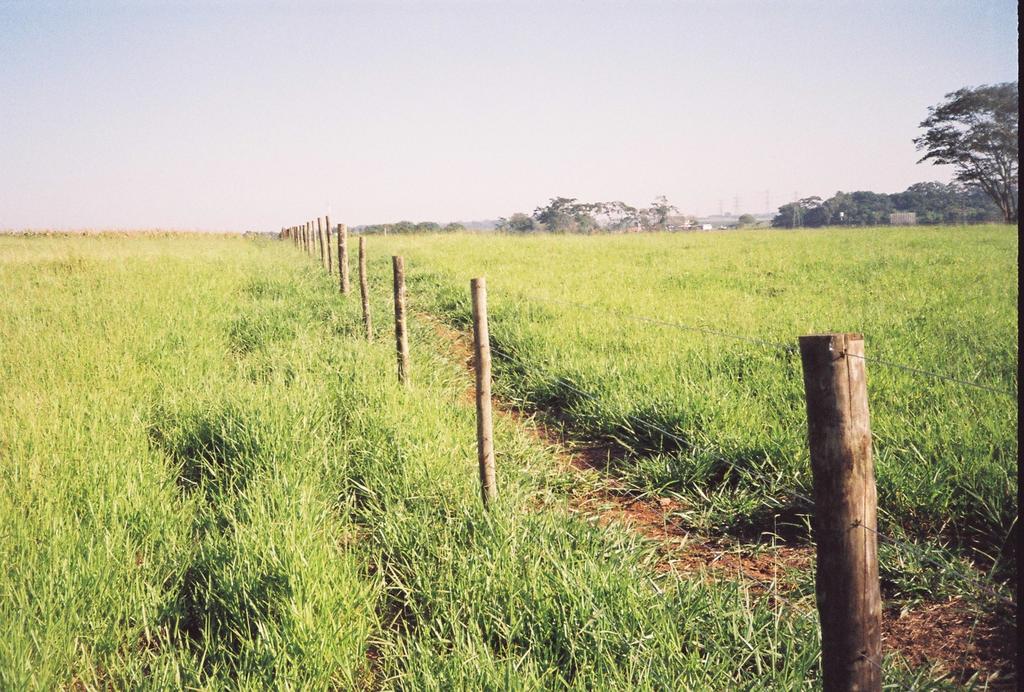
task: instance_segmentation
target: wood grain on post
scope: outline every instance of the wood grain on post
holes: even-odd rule
[[[333,273],[333,262],[331,248],[331,227],[329,221],[329,216],[325,216],[324,221],[326,241],[326,248],[327,270],[329,275]]]
[[[804,378],[815,505],[813,528],[817,549],[816,582],[817,605],[821,624],[823,685],[827,692],[839,690],[881,691],[881,603],[877,556],[877,504],[870,432],[863,336],[859,334],[836,333],[801,337],[799,341]]]
[[[338,224],[339,247],[338,251],[339,265],[339,284],[340,290],[343,295],[348,295],[350,291],[349,263],[347,245],[347,227],[343,224]]]
[[[476,387],[477,433],[478,459],[482,499],[486,509],[497,499],[497,491],[493,441],[493,435],[491,389],[491,358],[487,317],[487,302],[485,277],[471,279],[473,335],[474,333],[474,356]]]
[[[358,256],[360,289],[362,306],[362,311],[366,337],[367,341],[372,341],[372,323],[370,309],[367,268],[365,236],[360,235],[359,239]]]
[[[406,328],[405,305],[405,291],[404,262],[402,256],[393,256],[393,282],[396,344],[398,371],[398,378],[401,383],[408,385],[409,381],[409,365],[408,340]]]

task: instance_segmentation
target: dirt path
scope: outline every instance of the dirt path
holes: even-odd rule
[[[563,468],[581,476],[570,492],[569,503],[571,510],[601,525],[616,524],[627,527],[654,541],[658,556],[657,570],[711,579],[738,579],[748,582],[755,591],[782,597],[796,587],[791,578],[796,572],[813,569],[814,549],[808,546],[748,544],[701,535],[685,527],[680,518],[686,507],[672,498],[640,495],[603,470],[612,451],[608,446],[575,444],[532,412],[522,411],[495,397],[493,403],[495,415],[509,421],[548,447]],[[892,604],[883,613],[883,649],[898,652],[914,667],[932,667],[937,673],[962,684],[977,676],[977,682],[991,689],[1016,689],[1016,634],[1012,615],[979,612],[957,598],[944,602],[924,604],[908,610]],[[472,337],[453,329],[432,315],[421,313],[417,317],[431,325],[447,355],[467,370],[466,401],[474,402]]]

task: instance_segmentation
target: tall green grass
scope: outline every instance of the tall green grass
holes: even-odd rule
[[[412,299],[423,310],[439,313],[465,328],[469,313],[467,282],[471,276],[488,275],[491,331],[496,347],[511,355],[497,364],[499,391],[508,398],[556,413],[579,435],[611,441],[628,455],[615,469],[640,489],[677,492],[689,501],[689,519],[695,526],[724,531],[756,530],[795,518],[807,508],[793,493],[811,494],[800,358],[793,348],[799,335],[827,331],[865,332],[868,356],[1001,390],[997,394],[871,361],[867,363],[874,446],[883,530],[954,543],[987,563],[1002,555],[1005,569],[1016,515],[1017,404],[1017,236],[1011,227],[890,229],[884,228],[579,237],[547,236],[456,235],[372,238],[373,253],[405,255]],[[686,329],[640,320],[638,316],[705,330]]]
[[[376,628],[374,603],[381,584],[365,575],[365,559],[340,543],[351,523],[335,492],[345,464],[326,436],[328,395],[313,351],[320,346],[313,316],[327,309],[327,294],[296,264],[282,263],[240,239],[0,239],[0,280],[5,298],[0,309],[0,408],[1,504],[4,513],[0,557],[8,571],[0,589],[0,678],[5,689],[47,689],[70,685],[168,688],[226,685],[352,686],[366,673],[365,641]]]
[[[280,243],[188,238],[0,238],[0,333],[1,557],[8,573],[0,585],[0,687],[7,689],[100,688],[189,689],[742,688],[814,688],[819,656],[814,613],[806,603],[793,610],[737,584],[688,580],[652,569],[652,548],[633,533],[591,525],[568,512],[550,453],[519,429],[501,423],[497,432],[502,497],[492,513],[482,511],[476,489],[473,410],[462,401],[465,374],[438,353],[428,326],[415,322],[413,386],[408,392],[395,383],[393,351],[385,332],[373,345],[363,342],[354,300],[344,301],[316,265]],[[389,302],[383,258],[374,261],[374,307],[383,325]],[[904,687],[927,679],[892,660],[885,662],[889,683]]]

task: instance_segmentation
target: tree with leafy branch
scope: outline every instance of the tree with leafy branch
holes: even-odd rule
[[[966,88],[947,94],[943,103],[929,108],[929,116],[919,125],[927,131],[913,140],[918,149],[926,152],[919,162],[930,160],[935,164],[955,166],[955,180],[968,184],[980,186],[999,207],[1006,223],[1016,223],[1018,219],[1018,166],[1019,98],[1017,81]]]

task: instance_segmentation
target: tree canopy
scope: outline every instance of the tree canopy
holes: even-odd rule
[[[913,140],[918,149],[927,152],[918,162],[931,161],[935,164],[954,166],[956,181],[980,187],[997,204],[1006,223],[1017,223],[1019,100],[1017,81],[963,89],[947,94],[943,103],[929,108],[929,116],[919,124],[926,129],[925,134]]]

